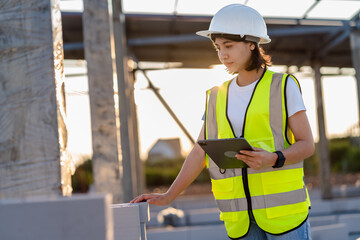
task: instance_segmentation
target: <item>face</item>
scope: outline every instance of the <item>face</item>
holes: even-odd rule
[[[218,52],[218,56],[221,62],[225,65],[229,72],[233,73],[237,73],[243,71],[247,68],[251,55],[251,51],[255,49],[255,45],[253,43],[245,42],[239,42],[233,41],[223,38],[216,38],[214,43],[217,51]]]

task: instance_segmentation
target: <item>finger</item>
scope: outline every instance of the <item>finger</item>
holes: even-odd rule
[[[251,162],[251,158],[248,156],[244,154],[237,154],[236,157],[237,159],[243,161],[247,164],[249,163],[247,162]]]
[[[246,155],[239,153],[240,154],[236,154],[235,157],[239,160],[243,160],[244,159]]]
[[[135,201],[140,197],[138,196],[136,197],[129,202],[131,203],[135,203]]]
[[[141,196],[139,196],[130,201],[130,203],[136,203],[142,198],[142,194]]]
[[[244,155],[250,156],[254,156],[255,154],[255,152],[254,151],[242,150],[239,152]]]
[[[141,195],[132,200],[130,203],[133,203],[146,202],[149,197],[149,196],[144,194],[142,195]]]

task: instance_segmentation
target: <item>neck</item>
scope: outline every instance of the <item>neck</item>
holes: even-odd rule
[[[241,86],[245,86],[250,84],[254,82],[260,78],[265,70],[264,68],[260,68],[256,70],[248,71],[244,70],[238,73],[237,80],[236,80],[238,85]]]

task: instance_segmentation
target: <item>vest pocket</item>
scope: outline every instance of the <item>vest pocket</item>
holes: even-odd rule
[[[212,185],[212,191],[214,195],[215,199],[232,199],[234,194],[234,179],[232,178],[224,178],[226,179],[222,179],[214,180],[216,179],[211,179]]]
[[[249,144],[254,147],[260,148],[267,151],[272,152],[273,152],[273,147],[272,147],[274,143],[273,142],[273,138],[267,137],[269,138],[264,138],[248,139]]]
[[[238,213],[236,212],[220,212],[220,220],[223,221],[230,221],[234,222],[238,220]]]
[[[302,170],[294,169],[292,170],[285,170],[276,172],[264,173],[262,175],[262,181],[264,193],[264,199],[267,217],[270,218],[274,218],[308,211],[308,208],[306,200],[307,198],[306,189],[303,182],[302,177]]]
[[[303,180],[303,172],[302,168],[298,168],[294,169],[291,169],[261,173],[261,179],[263,187],[264,193],[265,195],[286,192],[294,190],[303,188],[304,185]]]

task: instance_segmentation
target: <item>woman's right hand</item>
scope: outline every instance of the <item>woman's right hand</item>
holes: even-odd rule
[[[156,205],[167,205],[171,203],[171,201],[167,193],[162,193],[164,194],[143,194],[137,197],[130,201],[130,203],[148,202],[148,203]]]

